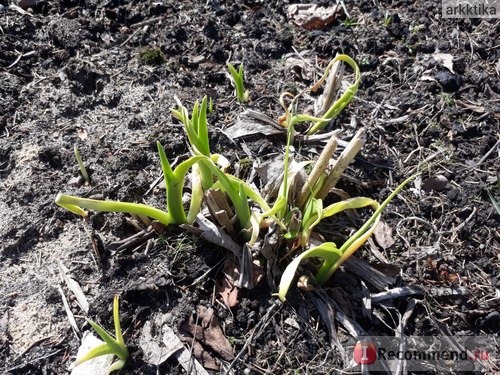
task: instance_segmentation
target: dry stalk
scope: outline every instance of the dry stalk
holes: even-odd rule
[[[220,226],[224,228],[231,236],[235,236],[236,234],[231,218],[235,215],[229,205],[223,192],[219,190],[210,189],[205,193],[206,203],[211,215],[217,222]]]
[[[366,142],[364,129],[360,129],[354,136],[340,156],[335,162],[330,172],[326,176],[322,186],[317,195],[317,198],[323,199],[327,196],[331,189],[335,187],[340,178],[342,174],[349,165]]]
[[[299,195],[299,202],[298,207],[303,208],[305,205],[311,193],[321,177],[325,171],[328,167],[330,160],[336,150],[338,142],[337,141],[336,134],[333,134],[330,138],[325,147],[318,158],[318,159],[305,184],[303,185]]]
[[[315,113],[316,116],[322,116],[331,106],[334,101],[337,94],[340,88],[342,80],[344,73],[344,63],[343,65],[340,60],[333,64],[331,71],[326,79],[325,88],[323,94],[320,96],[315,104],[317,107]],[[310,89],[314,92],[319,88],[318,83]]]

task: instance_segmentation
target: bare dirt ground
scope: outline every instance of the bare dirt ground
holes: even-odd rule
[[[131,355],[123,374],[171,374],[186,373],[175,356],[155,362],[144,347],[144,331],[160,318],[211,373],[260,374],[333,374],[350,365],[337,346],[354,338],[347,321],[356,323],[359,329],[377,336],[394,336],[401,327],[407,335],[498,335],[500,323],[499,237],[499,136],[499,21],[474,19],[444,20],[439,1],[350,2],[329,25],[312,30],[301,28],[286,15],[289,3],[243,0],[234,2],[50,0],[22,1],[19,8],[9,7],[10,1],[0,0],[0,370],[8,374],[65,374],[75,357],[82,333],[90,329],[82,317],[91,317],[111,329],[111,306],[114,293],[121,294],[122,325]],[[205,94],[212,98],[216,109],[209,119],[212,150],[226,156],[242,177],[253,167],[284,153],[285,136],[256,134],[233,140],[226,131],[244,109],[257,110],[276,120],[283,113],[277,98],[285,91],[297,92],[313,84],[336,53],[347,53],[359,63],[363,79],[356,97],[325,131],[340,129],[339,138],[348,141],[358,128],[366,128],[367,142],[338,185],[352,196],[362,195],[382,201],[399,182],[419,171],[423,175],[387,207],[383,219],[392,232],[386,242],[379,238],[364,246],[356,255],[380,271],[382,286],[368,284],[348,267],[340,269],[325,287],[309,293],[293,288],[285,304],[272,295],[280,278],[264,278],[254,288],[240,290],[236,307],[228,308],[217,291],[224,277],[223,266],[228,252],[175,225],[147,235],[135,247],[115,244],[141,231],[127,215],[91,212],[87,221],[53,204],[58,191],[88,197],[163,205],[164,189],[149,189],[161,173],[155,142],[161,140],[170,159],[186,157],[188,149],[183,130],[171,114],[176,94],[188,108]],[[251,101],[243,106],[235,101],[225,62],[243,62]],[[355,224],[344,219],[325,222],[321,233],[342,241]],[[219,336],[208,338],[193,337],[193,328],[212,312]],[[396,287],[410,287],[406,293],[385,301],[373,301],[368,313],[362,299]],[[92,184],[83,184],[73,152],[76,143],[89,170]],[[297,142],[294,151],[306,159],[317,156],[323,145]],[[77,281],[90,306],[86,313],[68,286],[68,278]],[[72,328],[63,301],[64,295],[77,326]],[[282,271],[290,257],[276,267]]]

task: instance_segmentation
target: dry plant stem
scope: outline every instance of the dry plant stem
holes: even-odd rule
[[[335,97],[338,92],[339,91],[344,72],[344,63],[343,65],[340,60],[334,63],[325,83],[325,89],[323,93],[319,99],[319,107],[317,113],[315,113],[315,116],[322,116],[331,106],[335,99]],[[316,86],[312,88],[318,90]]]
[[[345,91],[330,107],[323,115],[320,120],[311,125],[307,132],[308,135],[313,134],[320,130],[325,128],[330,122],[333,119],[347,106],[357,92],[361,78],[361,74],[358,66],[353,59],[346,55],[342,54],[343,55],[337,55],[328,65],[323,76],[310,90],[314,92],[326,80],[333,65],[338,61],[342,61],[350,65],[355,74],[355,81]]]
[[[234,215],[225,198],[222,192],[219,190],[209,189],[205,194],[205,202],[212,216],[218,223],[222,227],[232,236],[236,236],[236,232],[234,228],[233,223],[231,219]]]
[[[300,192],[299,198],[299,202],[298,207],[303,209],[311,193],[314,189],[317,183],[328,166],[331,158],[336,150],[337,146],[337,139],[335,133],[329,140],[319,157],[305,184],[303,186]]]
[[[317,199],[323,199],[327,196],[331,189],[335,187],[340,178],[342,174],[349,165],[360,150],[364,145],[366,141],[364,137],[366,133],[364,129],[360,129],[354,136],[335,163],[323,182],[323,184],[317,195]]]

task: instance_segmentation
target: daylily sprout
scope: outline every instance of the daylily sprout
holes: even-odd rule
[[[324,208],[323,201],[333,188],[344,171],[365,142],[363,130],[359,130],[330,169],[330,162],[334,156],[338,140],[333,136],[327,143],[309,175],[304,172],[306,166],[314,161],[294,162],[291,150],[297,125],[309,122],[308,135],[321,130],[346,107],[357,91],[361,75],[356,62],[347,55],[337,55],[329,64],[323,76],[310,90],[316,91],[327,78],[335,63],[344,62],[352,67],[356,79],[335,102],[331,94],[322,115],[314,116],[298,112],[297,103],[304,93],[293,95],[285,91],[279,99],[285,113],[278,122],[287,129],[287,140],[284,154],[283,175],[277,195],[273,200],[266,201],[257,188],[226,172],[230,162],[223,156],[211,153],[207,115],[213,103],[206,96],[200,101],[195,101],[191,114],[179,99],[175,98],[178,107],[171,112],[184,126],[191,152],[189,157],[173,169],[161,143],[156,142],[166,188],[165,211],[145,204],[114,201],[102,201],[59,194],[56,199],[57,204],[78,215],[87,216],[85,209],[109,212],[123,212],[151,218],[165,225],[193,223],[201,211],[205,195],[210,189],[222,191],[234,209],[241,233],[239,237],[251,245],[257,242],[262,228],[272,225],[288,240],[291,250],[304,249],[286,268],[281,279],[278,296],[283,301],[302,260],[313,257],[324,260],[313,279],[318,284],[324,284],[344,261],[350,256],[369,238],[379,221],[382,210],[411,179],[404,181],[381,205],[372,199],[361,197],[345,199]],[[309,240],[313,231],[322,220],[350,209],[358,209],[370,206],[375,211],[369,220],[339,248],[332,241],[310,248]],[[245,101],[249,98],[243,84],[243,64],[237,69],[227,63],[239,101]],[[299,188],[295,181],[299,174],[308,178]],[[183,198],[189,190],[190,194],[189,208],[185,207]],[[189,185],[186,178],[190,172]]]
[[[240,103],[244,103],[248,101],[249,97],[249,93],[244,88],[244,75],[243,64],[240,64],[238,71],[232,64],[228,63],[227,67],[230,73],[235,89],[237,99]]]
[[[79,358],[73,363],[73,368],[85,362],[100,356],[111,354],[119,358],[108,368],[108,374],[114,371],[120,370],[124,366],[129,354],[123,336],[120,323],[119,310],[119,296],[115,294],[113,305],[113,316],[115,332],[115,337],[114,337],[102,327],[93,321],[88,319],[86,320],[98,334],[104,342],[101,344],[93,348],[83,356]]]
[[[74,148],[74,153],[82,176],[87,183],[90,183],[90,179],[87,170],[83,161],[80,153],[75,143]]]
[[[368,198],[355,198],[332,205],[323,211],[323,215],[329,215],[346,209],[357,208],[369,205],[376,211],[373,214],[359,230],[353,235],[339,248],[332,242],[326,242],[316,247],[314,247],[302,253],[291,262],[286,268],[281,278],[279,289],[278,296],[282,301],[286,301],[286,295],[295,276],[298,267],[302,260],[313,257],[324,259],[322,264],[314,277],[314,281],[320,285],[324,284],[343,263],[360,247],[367,241],[375,229],[381,217],[381,213],[397,194],[416,176],[412,176],[399,185],[380,206],[377,202]]]

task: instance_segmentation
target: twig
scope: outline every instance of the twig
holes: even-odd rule
[[[156,235],[157,233],[153,227],[154,226],[149,226],[141,231],[125,239],[118,241],[116,241],[110,244],[110,249],[118,252],[137,245],[143,244],[145,241],[150,239]]]
[[[393,299],[405,297],[412,295],[421,295],[425,292],[421,288],[409,286],[399,287],[388,290],[383,292],[372,294],[370,296],[373,302],[379,302],[384,301],[389,299]]]
[[[19,55],[15,61],[10,65],[6,68],[8,69],[13,67],[24,57],[28,57],[36,54],[36,51],[31,51],[23,54],[19,54]]]
[[[402,223],[408,221],[413,221],[411,220],[418,222],[427,226],[432,230],[432,234],[435,236],[437,235],[438,231],[434,224],[422,218],[416,216],[412,216],[410,217],[406,217],[401,219],[396,226],[396,232],[399,237],[403,240],[408,248],[410,250],[411,246],[409,242],[400,232],[401,227]],[[436,241],[436,246],[438,246],[440,241]]]
[[[66,349],[58,349],[46,355],[41,356],[30,360],[30,363],[34,363],[44,359],[50,358],[51,357]],[[11,373],[15,371],[20,369],[25,368],[26,364],[27,363],[23,363],[19,365],[11,368],[7,370],[7,373]]]
[[[148,25],[155,23],[164,19],[166,17],[164,16],[160,16],[155,18],[154,18],[136,23],[131,25],[132,28],[145,26]]]
[[[147,30],[147,27],[143,28],[144,29],[139,28],[130,35],[124,42],[120,44],[120,47],[122,47],[128,43],[136,34],[142,30],[145,31]]]
[[[456,227],[450,230],[446,231],[440,231],[439,230],[438,235],[448,234],[451,234],[456,232],[463,228],[466,224],[468,222],[472,219],[475,214],[477,210],[476,207],[473,207],[473,209],[470,215],[462,222]]]
[[[495,149],[499,147],[500,143],[500,139],[498,139],[494,146],[476,163],[476,167],[480,166],[495,150]]]
[[[13,362],[15,362],[22,357],[30,350],[37,345],[45,341],[54,337],[55,336],[47,336],[42,338],[41,338],[28,345],[19,355],[14,358]]]
[[[418,163],[418,165],[412,168],[408,173],[408,175],[411,175],[415,173],[419,170],[422,165],[424,165],[432,160],[438,156],[446,151],[445,149],[440,149],[422,161]]]

